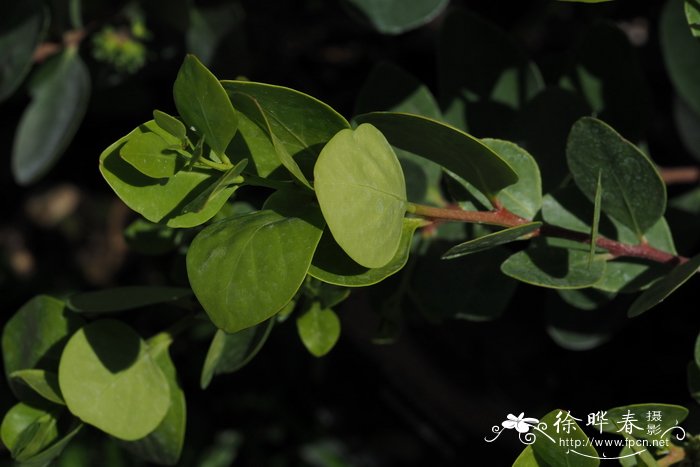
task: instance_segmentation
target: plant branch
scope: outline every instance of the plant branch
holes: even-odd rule
[[[700,182],[700,167],[696,166],[685,166],[683,167],[675,167],[671,168],[663,167],[659,167],[659,172],[663,180],[667,185],[676,184],[692,184]]]
[[[431,219],[494,225],[508,228],[532,222],[511,212],[503,207],[490,211],[469,211],[461,209],[439,208],[409,203],[407,212]],[[635,257],[666,264],[681,264],[687,262],[688,258],[663,251],[653,247],[645,242],[635,245],[622,243],[602,236],[598,236],[595,243],[599,247],[608,251],[613,258],[626,257]],[[547,224],[543,224],[541,228],[530,234],[529,237],[546,236],[562,238],[584,243],[590,244],[591,240],[590,235]]]

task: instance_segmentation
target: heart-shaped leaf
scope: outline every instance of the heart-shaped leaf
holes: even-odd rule
[[[372,125],[364,124],[353,130],[341,130],[324,147],[314,169],[315,187],[319,203],[328,226],[336,241],[351,258],[363,267],[378,268],[385,266],[395,256],[400,242],[403,218],[407,207],[405,183],[400,165],[391,147],[382,134]]]
[[[146,344],[132,328],[117,320],[99,320],[86,325],[74,334],[64,348],[58,371],[59,385],[68,409],[80,419],[119,439],[134,440],[142,438],[155,430],[165,417],[170,405],[170,389],[166,377],[149,352]]]
[[[310,308],[300,316],[296,320],[297,329],[302,342],[309,352],[316,357],[320,357],[328,353],[333,348],[340,336],[341,328],[340,320],[333,310],[329,308],[323,309],[319,302],[314,302]]]

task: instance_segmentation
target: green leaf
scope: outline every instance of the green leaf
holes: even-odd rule
[[[590,104],[594,115],[607,123],[628,139],[637,142],[644,138],[652,113],[651,91],[646,78],[647,74],[638,58],[637,47],[631,44],[626,34],[612,21],[605,22],[601,21],[595,23],[588,29],[572,52],[571,68],[560,81],[560,85],[566,89],[576,90]]]
[[[272,132],[299,166],[307,178],[311,178],[314,165],[324,144],[339,131],[350,127],[349,123],[333,109],[326,104],[306,94],[284,87],[246,81],[222,81],[223,86],[230,97],[234,93],[243,93],[255,99],[266,113]],[[250,159],[259,176],[268,178],[281,164],[269,138],[259,126],[244,115],[240,115],[240,125],[239,132],[230,145],[229,152],[233,160]]]
[[[14,382],[21,382],[30,388],[39,395],[45,399],[56,404],[65,405],[64,401],[61,394],[56,373],[38,369],[27,369],[15,371],[9,374],[8,378]]]
[[[61,357],[58,374],[60,388],[69,411],[84,421],[117,438],[129,441],[143,438],[157,428],[167,414],[170,404],[170,390],[167,379],[149,352],[147,345],[133,329],[117,320],[99,320],[86,325],[74,334],[67,343]]]
[[[335,241],[328,230],[324,231],[315,254],[309,271],[309,275],[326,283],[348,287],[362,287],[372,285],[379,282],[401,270],[407,263],[411,248],[414,232],[420,227],[426,225],[425,220],[412,218],[404,218],[399,246],[393,259],[382,268],[368,268],[361,266],[351,259]]]
[[[597,258],[589,264],[588,253],[584,251],[548,246],[543,242],[533,242],[530,248],[516,253],[507,259],[501,266],[503,273],[518,280],[537,286],[559,289],[575,289],[593,286],[601,279],[605,271],[606,263],[603,259]]]
[[[221,208],[238,186],[232,185],[222,191],[207,203],[203,211],[184,213],[182,209],[218,180],[219,171],[204,169],[183,170],[164,181],[143,175],[119,156],[120,149],[126,142],[140,134],[152,132],[178,145],[177,140],[159,127],[152,120],[137,128],[108,147],[100,156],[100,171],[107,182],[121,199],[133,210],[139,213],[151,222],[164,223],[171,227],[191,227],[202,224],[212,218]]]
[[[323,309],[319,302],[314,302],[310,308],[300,316],[296,320],[297,329],[302,342],[309,352],[316,357],[320,357],[328,353],[333,348],[340,336],[341,328],[340,320],[333,310],[329,308]]]
[[[542,184],[538,164],[530,154],[516,144],[506,141],[491,139],[483,139],[482,142],[507,163],[517,173],[518,181],[514,184],[506,187],[498,193],[496,197],[504,207],[515,214],[528,219],[533,219],[542,207]]]
[[[378,128],[392,145],[426,158],[459,175],[491,199],[502,189],[517,182],[517,175],[509,165],[487,146],[477,139],[455,128],[434,120],[414,115],[388,112],[375,112],[355,117],[358,122],[371,124]]]
[[[106,313],[134,309],[156,304],[174,301],[191,296],[193,292],[188,288],[157,286],[123,286],[72,295],[67,302],[68,307],[74,311],[84,313]]]
[[[345,4],[349,7],[351,12],[356,14],[363,20],[370,23],[372,27],[383,34],[396,35],[415,29],[433,20],[445,9],[450,0],[415,0],[409,3],[398,0],[344,0]]]
[[[598,234],[601,208],[602,192],[602,171],[599,171],[596,186],[594,198],[594,211],[592,224],[590,237],[589,256],[589,262],[593,261],[596,251],[596,243],[598,239]]]
[[[33,298],[20,308],[8,321],[3,329],[2,340],[2,353],[5,371],[7,376],[17,371],[31,369],[40,369],[55,371],[64,345],[70,335],[83,325],[83,320],[66,308],[63,302],[48,296],[41,295]],[[10,386],[18,397],[24,399],[25,391],[10,379]]]
[[[147,461],[162,465],[177,465],[184,445],[186,422],[186,402],[184,393],[178,381],[176,369],[170,357],[168,350],[171,341],[157,342],[157,336],[149,341],[149,352],[155,362],[167,379],[170,395],[170,403],[168,411],[165,417],[155,430],[142,439],[121,443],[130,452]]]
[[[539,422],[547,425],[543,429],[544,433],[537,431],[532,432],[536,435],[536,440],[532,446],[535,458],[539,460],[539,465],[551,467],[595,467],[600,465],[598,454],[579,424],[572,419],[567,419],[568,412],[563,410],[554,410],[543,417]],[[569,443],[568,447],[563,443]],[[565,431],[567,426],[569,431]]]
[[[446,262],[439,257],[451,243],[441,239],[432,243],[426,254],[418,258],[412,272],[409,295],[418,308],[429,320],[438,322],[452,318],[476,321],[492,320],[498,318],[505,311],[519,283],[501,273],[499,266],[510,254],[506,249],[499,247],[475,253],[467,257]]]
[[[187,130],[184,124],[179,119],[159,110],[154,110],[153,115],[153,119],[159,127],[178,139],[183,142],[187,141]]]
[[[663,433],[668,429],[677,425],[684,421],[688,415],[688,409],[677,405],[653,403],[655,404],[636,404],[613,408],[607,410],[607,415],[608,423],[605,423],[602,428],[604,432],[612,433],[620,435],[624,433],[633,436],[634,438],[652,440],[657,439],[666,439],[676,433],[671,432]],[[652,435],[647,432],[647,423],[653,423],[660,427],[664,436],[658,435]],[[640,427],[640,429],[628,425],[632,432],[627,432],[624,423],[625,419],[631,420],[634,419],[633,425]],[[659,412],[660,420],[653,421],[649,420],[654,414],[652,412]]]
[[[442,255],[442,259],[453,259],[480,251],[485,250],[521,239],[526,235],[540,228],[542,224],[541,222],[534,222],[505,229],[480,237],[473,239],[455,246],[451,248]]]
[[[697,255],[681,265],[677,266],[662,279],[655,283],[645,291],[633,302],[628,311],[628,317],[635,317],[650,309],[665,299],[695,274],[700,266],[700,255]]]
[[[547,88],[528,101],[516,118],[514,139],[535,158],[540,172],[544,193],[549,193],[561,185],[569,173],[565,156],[566,142],[572,125],[581,117],[592,114],[589,106],[578,94],[558,88]]]
[[[31,103],[24,112],[17,128],[12,150],[12,169],[15,180],[21,185],[27,185],[34,182],[44,175],[55,163],[68,146],[79,127],[86,110],[90,93],[90,76],[75,48],[67,48],[59,55],[50,59],[36,72],[30,84]]]
[[[694,349],[694,360],[698,368],[700,369],[700,334],[696,339]]]
[[[247,159],[243,159],[230,169],[225,172],[213,183],[209,187],[203,191],[194,199],[182,208],[182,213],[198,213],[204,211],[209,203],[215,203],[221,193],[225,194],[231,192],[231,188],[237,189],[244,179],[240,176],[247,164]]]
[[[686,16],[684,12],[684,0],[671,0],[666,2],[661,16],[659,31],[662,51],[667,71],[676,91],[684,102],[686,102],[695,114],[700,114],[700,89],[697,85],[700,80],[700,42],[694,37],[689,28]]]
[[[475,14],[463,9],[454,9],[445,19],[440,30],[437,59],[439,95],[446,121],[461,129],[481,137],[486,136],[507,137],[517,110],[529,99],[543,89],[543,80],[537,67],[530,61],[506,32]]]
[[[3,443],[10,451],[14,459],[21,462],[29,459],[38,453],[58,437],[56,406],[49,405],[33,406],[22,403],[17,403],[5,414],[0,427],[0,437]]]
[[[128,140],[120,149],[119,154],[122,158],[140,172],[149,177],[154,178],[166,178],[171,177],[184,167],[185,163],[182,157],[175,151],[171,149],[171,145],[157,134],[150,132],[135,135]]]
[[[387,265],[397,253],[400,242],[403,218],[407,207],[405,183],[400,165],[391,147],[382,134],[370,124],[364,124],[353,130],[342,130],[327,143],[318,159],[314,170],[316,194],[324,217],[335,240],[352,259],[362,266],[369,268],[378,268]]]
[[[187,269],[191,286],[198,299],[216,326],[226,332],[233,333],[260,323],[277,313],[290,301],[302,283],[323,230],[323,221],[318,208],[305,200],[285,209],[266,210],[235,217],[209,226],[199,233],[192,243],[187,255]]]
[[[513,467],[539,467],[543,465],[538,460],[532,447],[533,446],[527,446],[520,454],[513,463]]]
[[[21,463],[22,467],[44,467],[51,464],[51,462],[59,457],[70,442],[81,430],[84,425],[81,423],[76,423],[66,435],[54,442],[49,446],[44,448],[42,451]]]
[[[200,385],[201,389],[206,389],[215,375],[235,372],[244,366],[256,356],[266,341],[274,324],[274,319],[268,319],[267,321],[232,334],[228,334],[220,330],[217,331],[209,347],[202,370]]]
[[[684,5],[685,13],[686,17],[691,33],[696,39],[700,39],[700,3],[698,3],[698,0],[685,0]]]
[[[219,80],[193,55],[187,55],[178,73],[173,89],[173,94],[176,107],[179,113],[188,125],[194,127],[218,156],[224,155],[227,147],[236,133],[238,125],[238,117]]]
[[[226,50],[226,59],[232,59],[229,46],[237,46],[236,42],[245,42],[245,35],[242,24],[246,16],[243,6],[238,3],[225,3],[202,7],[184,2],[177,5],[189,6],[189,20],[185,37],[186,49],[195,55],[205,64],[210,64],[215,58],[222,40],[228,38]],[[239,37],[228,35],[232,32],[239,33]],[[169,7],[173,6],[169,3],[165,3]],[[240,47],[246,47],[242,43]]]
[[[567,2],[584,3],[592,3],[590,4],[609,2],[614,0],[558,0],[561,1]]]
[[[270,123],[270,119],[265,111],[254,97],[240,92],[233,92],[229,94],[231,100],[239,111],[260,127],[270,140],[280,162],[294,177],[298,181],[309,189],[313,189],[297,163],[288,152],[285,146],[276,135],[273,131]]]
[[[0,21],[0,50],[3,50],[3,65],[0,69],[0,102],[12,95],[22,82],[31,68],[33,54],[36,48],[45,35],[49,20],[48,10],[43,7],[43,3],[39,0],[26,0],[21,2],[8,3],[3,13],[3,17]]]
[[[151,255],[160,255],[173,250],[177,247],[181,237],[181,232],[163,225],[157,224],[142,219],[138,219],[133,222],[125,229],[124,234],[125,239],[130,249],[140,254]]]
[[[567,158],[571,172],[577,185],[589,200],[594,200],[598,173],[602,172],[601,185],[603,190],[601,207],[604,212],[633,230],[640,237],[663,216],[666,204],[666,192],[664,183],[654,165],[647,156],[602,121],[586,116],[573,125],[567,145]]]

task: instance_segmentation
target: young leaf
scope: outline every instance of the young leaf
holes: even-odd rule
[[[654,165],[647,156],[602,121],[585,116],[573,125],[567,145],[567,160],[576,184],[590,200],[594,201],[598,174],[601,173],[602,200],[601,210],[634,231],[639,238],[662,217],[666,204],[666,192],[664,183]]]
[[[231,333],[253,326],[269,318],[278,312],[291,300],[303,281],[323,230],[323,221],[318,208],[308,203],[303,203],[282,213],[266,210],[231,218],[209,226],[199,233],[192,243],[187,255],[187,270],[191,286],[198,299],[216,326],[226,332]]]
[[[473,239],[455,246],[451,248],[442,255],[442,259],[455,259],[473,253],[489,249],[504,244],[518,240],[541,227],[542,222],[534,222],[505,229],[480,237]]]
[[[167,414],[170,404],[170,390],[166,376],[153,359],[146,344],[132,328],[117,320],[99,320],[86,325],[74,334],[66,345],[60,360],[58,375],[60,388],[68,409],[83,421],[96,427],[117,438],[130,441],[143,438],[157,428]]]
[[[140,458],[161,465],[177,465],[184,445],[186,421],[186,402],[184,393],[178,381],[176,370],[168,351],[170,341],[158,342],[156,336],[148,341],[150,354],[157,365],[166,377],[170,391],[170,404],[166,415],[156,429],[142,439],[121,443],[125,448]]]
[[[119,151],[126,142],[137,135],[152,132],[177,145],[177,139],[163,130],[152,120],[137,128],[108,147],[100,156],[100,171],[107,182],[121,199],[132,209],[142,215],[151,222],[164,223],[171,227],[191,227],[199,225],[211,219],[222,207],[238,186],[232,185],[224,189],[211,199],[200,212],[183,213],[181,209],[196,198],[212,184],[216,182],[219,171],[205,169],[181,170],[164,182],[143,175],[119,156]]]
[[[517,182],[517,175],[511,167],[493,151],[477,139],[453,127],[437,121],[415,115],[387,112],[376,112],[357,116],[356,120],[361,123],[369,123],[378,128],[392,145],[431,160],[463,178],[491,199],[502,189]]]
[[[182,208],[182,213],[198,213],[203,211],[210,202],[214,202],[220,194],[229,192],[233,193],[231,189],[235,190],[243,182],[243,178],[240,176],[247,164],[248,160],[243,159],[230,169],[222,174],[217,180],[195,198]]]
[[[0,437],[3,443],[10,451],[14,459],[20,462],[28,460],[40,452],[58,437],[57,422],[57,407],[50,404],[38,406],[33,406],[22,403],[17,403],[5,414],[0,427]]]
[[[20,2],[13,2],[6,5],[2,20],[0,20],[0,50],[3,50],[3,65],[0,69],[0,102],[6,99],[18,88],[29,71],[32,63],[32,56],[37,46],[44,36],[49,22],[49,16],[48,11],[40,0],[25,0]]]
[[[207,143],[218,156],[223,156],[229,144],[237,131],[238,117],[227,95],[218,79],[193,55],[187,55],[178,73],[173,89],[173,94],[177,110],[187,124],[194,127],[205,139]]]
[[[399,246],[393,259],[381,268],[368,268],[361,266],[351,259],[336,242],[328,230],[324,231],[315,253],[311,266],[308,271],[309,275],[326,283],[348,287],[362,287],[372,285],[379,282],[401,270],[407,263],[411,248],[414,232],[420,227],[426,225],[425,220],[413,218],[404,218]]]
[[[149,132],[135,135],[134,137],[129,139],[121,148],[119,152],[121,158],[145,175],[152,178],[167,178],[173,176],[185,165],[182,157],[175,151],[171,149],[171,144],[155,133]]]
[[[30,91],[32,101],[23,114],[18,125],[12,151],[12,169],[15,180],[22,185],[27,185],[36,181],[50,169],[65,150],[80,126],[86,110],[90,92],[90,76],[76,48],[70,46],[57,56],[50,59],[37,71],[30,84]]]
[[[577,467],[597,467],[600,463],[598,454],[580,425],[573,419],[568,420],[571,424],[568,432],[560,428],[561,424],[556,422],[566,420],[569,413],[564,410],[553,410],[540,419],[540,423],[544,423],[543,431],[547,435],[537,432],[536,440],[532,446],[535,456],[541,463],[537,465],[553,467],[567,467],[575,465]],[[578,455],[571,453],[571,447],[574,443],[579,447],[575,448]],[[572,443],[568,447],[561,441]]]
[[[45,466],[50,464],[61,455],[63,451],[73,438],[79,433],[83,426],[83,423],[75,423],[70,429],[68,433],[48,446],[43,448],[40,452],[34,455],[22,462],[21,466],[32,467]]]
[[[602,176],[602,171],[599,171],[596,186],[594,200],[594,211],[590,237],[589,256],[589,264],[594,260],[596,249],[596,242],[597,242],[600,217],[602,193],[602,186],[601,182]]]
[[[232,334],[228,334],[220,330],[217,331],[209,347],[202,370],[200,381],[200,388],[206,389],[215,375],[235,372],[250,362],[261,349],[267,339],[274,324],[275,319],[268,319],[267,321]]]
[[[659,32],[664,61],[673,85],[683,101],[687,103],[695,114],[700,114],[700,89],[697,85],[700,80],[700,42],[693,35],[689,29],[687,19],[684,13],[684,0],[668,0],[665,5],[661,16]]]
[[[578,250],[547,246],[543,243],[539,242],[527,249],[514,254],[500,266],[503,273],[518,280],[538,286],[559,289],[573,289],[589,287],[594,285],[600,280],[604,273],[606,265],[604,260],[597,258],[589,264],[587,252]]]
[[[324,147],[314,169],[315,187],[319,203],[328,226],[336,241],[351,258],[362,266],[369,268],[384,267],[396,254],[400,241],[403,219],[407,205],[405,183],[400,165],[391,147],[382,134],[370,124],[364,124],[353,130],[341,130]]]
[[[700,39],[700,5],[697,0],[685,0],[684,5],[686,17],[691,33],[696,39]]]
[[[359,14],[362,19],[368,22],[378,31],[384,34],[396,35],[419,27],[431,21],[443,11],[448,4],[450,0],[415,0],[409,3],[398,0],[345,0],[352,13]]]
[[[184,143],[187,139],[187,131],[185,125],[178,119],[166,113],[159,110],[154,110],[153,114],[153,118],[156,124],[161,128]]]
[[[192,295],[192,291],[188,288],[153,286],[125,286],[100,290],[93,292],[79,293],[71,296],[67,302],[68,307],[77,312],[100,313],[106,313],[134,309],[156,304],[175,301]]]
[[[333,310],[328,308],[322,309],[318,302],[314,302],[310,308],[300,316],[296,320],[297,329],[302,342],[309,352],[316,357],[320,357],[328,353],[333,348],[340,336],[341,326],[339,319]]]
[[[697,255],[686,262],[676,267],[662,279],[655,283],[648,289],[644,292],[633,302],[628,311],[628,317],[635,317],[643,313],[664,300],[666,298],[695,274],[697,273],[700,266],[700,255]]]
[[[39,369],[16,370],[8,375],[9,379],[15,382],[21,382],[30,388],[43,398],[53,403],[61,405],[66,405],[61,395],[56,373],[51,372]]]

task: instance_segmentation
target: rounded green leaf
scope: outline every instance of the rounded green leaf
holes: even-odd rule
[[[172,176],[185,166],[185,160],[177,152],[171,149],[171,144],[155,133],[149,132],[135,135],[126,142],[121,148],[119,153],[122,158],[140,172],[149,177],[154,178],[167,178]]]
[[[230,334],[217,330],[208,350],[202,370],[200,385],[202,389],[207,388],[214,375],[235,372],[244,366],[255,357],[266,341],[274,324],[274,320],[270,319],[255,326]]]
[[[448,4],[450,0],[414,0],[410,2],[399,0],[345,0],[351,12],[356,14],[369,23],[378,31],[382,33],[396,35],[419,27],[431,21],[443,11]]]
[[[323,309],[318,302],[314,302],[310,309],[297,318],[296,323],[298,332],[303,344],[313,356],[320,357],[328,353],[333,348],[340,336],[341,328],[340,320],[333,310],[328,308]]]
[[[216,326],[226,332],[231,333],[253,326],[269,318],[281,310],[292,298],[304,280],[323,229],[323,223],[318,208],[308,203],[289,209],[277,209],[285,214],[276,211],[266,210],[235,217],[209,226],[199,233],[192,243],[187,255],[187,270],[191,286],[198,299]]]
[[[527,249],[514,254],[501,265],[501,270],[505,274],[523,282],[538,286],[559,289],[573,289],[589,287],[600,281],[605,271],[606,263],[603,259],[599,258],[589,261],[589,253],[585,251],[548,246],[543,242],[537,242]]]
[[[202,224],[212,218],[222,207],[237,188],[237,185],[230,185],[211,198],[200,211],[183,213],[184,208],[217,181],[221,174],[217,171],[203,169],[181,170],[165,181],[149,177],[141,173],[120,157],[119,151],[131,138],[141,134],[154,133],[165,139],[177,144],[177,140],[159,127],[152,120],[137,128],[108,147],[100,156],[100,171],[107,182],[121,199],[132,209],[142,215],[151,222],[164,223],[171,227],[191,227]]]
[[[362,266],[369,268],[383,267],[391,261],[399,248],[404,215],[407,207],[405,183],[400,165],[391,147],[382,134],[373,125],[363,124],[355,130],[341,130],[324,147],[314,169],[315,186],[317,197],[327,224],[336,241],[351,258]]]
[[[71,296],[67,302],[69,308],[77,312],[104,313],[134,309],[156,304],[170,302],[191,296],[192,292],[189,288],[156,286],[124,286],[77,294]]]
[[[238,117],[219,80],[193,55],[187,55],[179,71],[173,87],[173,94],[176,108],[183,119],[188,125],[194,127],[216,154],[223,155],[227,147],[237,131]]]
[[[505,229],[473,239],[455,246],[451,248],[442,255],[442,259],[453,259],[480,251],[485,250],[507,243],[513,242],[534,231],[541,227],[542,222],[534,222]]]
[[[684,13],[684,0],[671,0],[666,3],[661,16],[660,25],[660,37],[663,55],[668,73],[675,88],[680,96],[696,114],[700,114],[700,88],[697,84],[700,80],[700,41],[694,38],[688,26],[687,19]]]
[[[381,268],[367,268],[360,265],[351,259],[336,242],[328,230],[325,231],[316,250],[311,266],[308,271],[309,275],[326,283],[348,287],[363,287],[375,284],[394,274],[402,269],[407,263],[411,248],[414,232],[420,227],[425,226],[425,220],[413,218],[404,218],[399,246],[393,259]]]
[[[136,440],[144,437],[156,429],[166,415],[170,406],[170,390],[166,376],[153,359],[146,344],[132,328],[117,320],[99,320],[85,326],[74,334],[66,345],[60,360],[58,375],[60,388],[68,409],[85,423],[90,424],[117,438],[125,440]]]
[[[686,262],[676,267],[672,270],[663,278],[655,283],[638,297],[632,304],[628,312],[628,317],[634,317],[643,313],[664,300],[672,293],[694,275],[700,267],[700,255],[697,255]]]
[[[50,59],[37,71],[30,84],[30,92],[32,100],[20,119],[12,149],[12,169],[15,180],[22,185],[33,183],[47,172],[56,162],[65,150],[80,126],[87,107],[90,91],[90,76],[76,48],[70,47],[57,56]]]
[[[640,237],[663,216],[666,205],[666,193],[665,186],[656,168],[646,155],[602,121],[587,116],[574,123],[567,144],[567,160],[576,184],[590,201],[594,201],[599,172],[601,173],[602,199],[601,210],[634,231]]]
[[[358,116],[354,119],[361,123],[370,123],[382,132],[391,145],[423,157],[436,163],[463,178],[491,199],[502,189],[517,182],[517,175],[512,167],[481,141],[449,125],[422,116],[389,112],[374,112]]]

